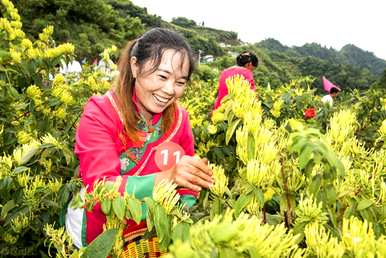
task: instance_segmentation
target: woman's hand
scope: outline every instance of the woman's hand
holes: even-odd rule
[[[214,182],[212,176],[212,170],[208,167],[206,159],[202,159],[195,157],[184,155],[176,165],[172,168],[164,172],[157,174],[155,184],[156,184],[163,179],[167,179],[171,180],[180,186],[190,189],[194,191],[199,191],[203,188],[208,188],[212,186]]]

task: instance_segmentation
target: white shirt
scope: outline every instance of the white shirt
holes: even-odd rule
[[[326,96],[322,97],[321,101],[324,103],[326,103],[330,105],[328,106],[333,106],[333,98],[329,95],[324,95]]]
[[[64,74],[69,73],[78,73],[82,72],[82,69],[81,64],[77,61],[75,60],[68,64],[62,63],[62,66],[60,68],[60,73]]]

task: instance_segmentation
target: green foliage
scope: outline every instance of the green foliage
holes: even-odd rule
[[[386,61],[376,57],[373,53],[366,51],[362,50],[354,45],[350,44],[349,45],[345,45],[339,52],[340,55],[344,56],[347,60],[349,64],[360,67],[365,68],[366,68],[373,73],[378,75],[382,73],[385,69],[386,65]]]
[[[21,28],[20,17],[12,3],[3,0],[1,8],[3,15],[0,28],[0,44],[3,54],[0,59],[0,147],[1,151],[0,162],[0,185],[1,233],[0,244],[1,255],[10,256],[35,256],[40,252],[47,252],[44,245],[45,234],[52,239],[55,248],[68,242],[64,241],[64,232],[57,233],[63,237],[63,242],[59,241],[54,228],[43,230],[47,224],[58,226],[59,215],[66,206],[71,195],[81,187],[81,181],[71,178],[78,164],[73,152],[75,129],[84,104],[91,95],[104,91],[111,86],[107,81],[102,79],[103,74],[85,66],[83,74],[57,74],[58,64],[72,60],[75,46],[68,43],[56,45],[52,39],[53,28],[49,26],[43,29],[34,42],[27,38]]]
[[[140,19],[130,16],[115,9],[105,0],[89,1],[81,1],[77,0],[65,1],[45,1],[35,0],[33,1],[16,1],[15,4],[21,15],[24,26],[24,30],[31,39],[35,37],[39,31],[48,25],[55,25],[55,30],[53,37],[57,43],[72,42],[77,46],[75,54],[81,59],[86,58],[91,59],[96,57],[105,48],[115,45],[122,46],[128,39],[132,39],[143,32],[144,28]]]
[[[108,256],[114,244],[115,237],[116,237],[118,233],[118,229],[109,229],[104,232],[97,237],[86,249],[83,253],[81,257],[94,258],[104,258]]]
[[[171,23],[172,23],[179,26],[187,28],[189,28],[197,26],[196,22],[194,20],[188,19],[184,17],[176,17],[172,19]]]

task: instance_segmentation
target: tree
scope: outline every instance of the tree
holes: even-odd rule
[[[52,0],[25,0],[23,1],[16,1],[15,5],[19,11],[24,25],[24,30],[30,38],[35,38],[42,29],[48,25],[53,25],[55,29],[53,36],[54,40],[58,43],[67,42],[72,42],[77,46],[76,53],[79,58],[92,58],[99,54],[103,49],[115,45],[121,46],[126,41],[135,37],[144,31],[144,27],[139,18],[134,18],[130,16],[121,16],[106,0],[70,0],[66,1]]]
[[[173,18],[171,22],[174,24],[178,25],[182,27],[190,28],[195,27],[197,26],[196,22],[194,20],[188,19],[184,17],[175,17],[177,18]]]

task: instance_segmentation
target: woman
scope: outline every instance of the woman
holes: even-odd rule
[[[250,84],[250,88],[255,91],[255,85],[253,75],[253,71],[258,65],[258,59],[256,55],[248,51],[244,51],[237,56],[236,60],[237,66],[233,66],[226,69],[221,72],[218,83],[218,94],[214,104],[213,110],[217,109],[221,104],[222,99],[228,94],[228,88],[227,90],[226,80],[231,77],[236,75],[240,75],[244,77]]]
[[[213,184],[212,173],[205,161],[194,157],[194,145],[193,136],[186,111],[179,107],[176,101],[182,96],[194,68],[194,62],[191,49],[184,39],[177,33],[164,29],[157,28],[147,32],[139,38],[129,43],[121,54],[118,64],[119,74],[114,88],[102,96],[93,96],[85,106],[76,134],[75,152],[80,162],[80,175],[84,185],[88,192],[92,191],[94,183],[101,180],[115,181],[118,177],[122,178],[120,192],[134,193],[137,198],[151,197],[154,186],[164,179],[169,179],[177,184],[183,201],[188,205],[193,205],[198,192],[203,188],[208,188]],[[106,219],[98,204],[92,211],[68,208],[66,219],[66,227],[76,246],[80,247],[88,244],[100,234]],[[128,241],[144,234],[147,229],[144,221],[137,225],[134,221],[129,221],[123,237]],[[161,152],[162,162],[158,162],[154,157]]]

